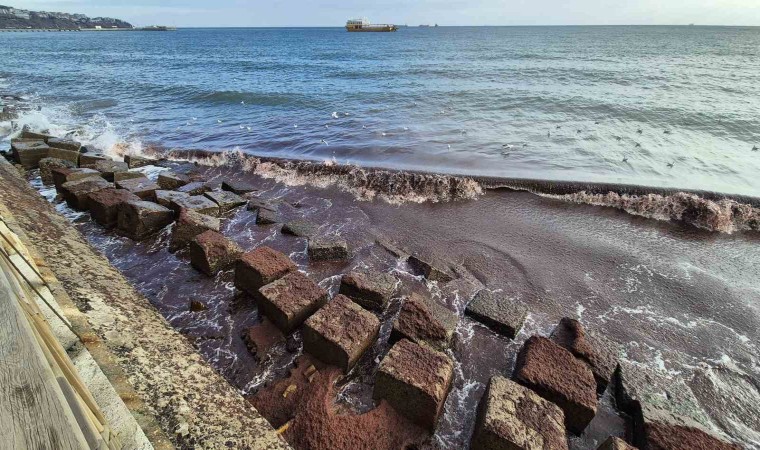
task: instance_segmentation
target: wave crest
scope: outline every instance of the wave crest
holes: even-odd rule
[[[483,187],[472,178],[439,174],[430,174],[359,167],[352,165],[340,165],[331,160],[323,162],[303,161],[254,157],[237,149],[225,152],[186,151],[174,150],[168,153],[169,158],[175,160],[183,160],[213,167],[238,165],[245,171],[292,186],[307,185],[322,187],[335,186],[361,200],[380,199],[392,204],[455,201],[475,198],[483,194]]]
[[[747,204],[728,199],[714,200],[706,199],[695,194],[680,192],[670,195],[653,194],[641,195],[620,194],[612,191],[605,194],[596,194],[583,191],[575,193],[551,196],[577,203],[581,203],[618,208],[632,214],[654,219],[663,220],[681,221],[702,229],[726,233],[732,233],[736,231],[760,231],[760,209]]]

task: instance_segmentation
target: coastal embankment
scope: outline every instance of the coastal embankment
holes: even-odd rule
[[[252,157],[238,152],[156,150],[135,154],[122,145],[101,149],[85,148],[71,136],[49,136],[42,130],[19,130],[8,156],[18,165],[1,164],[3,201],[36,243],[104,342],[113,345],[135,388],[179,446],[207,446],[233,439],[265,439],[269,445],[282,445],[273,428],[294,448],[480,448],[489,440],[527,446],[520,436],[538,436],[547,448],[595,449],[615,437],[642,448],[755,448],[760,440],[758,373],[759,240],[754,200],[676,192],[608,191],[587,184],[580,192],[565,184],[493,180]],[[657,220],[590,203],[613,197],[630,200],[664,198]],[[579,192],[597,200],[579,203]]]

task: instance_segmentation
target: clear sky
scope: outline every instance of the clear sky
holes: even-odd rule
[[[126,20],[136,25],[160,24],[183,26],[341,26],[351,17],[367,17],[374,23],[464,25],[541,25],[600,24],[669,24],[760,25],[760,0],[257,0],[136,0],[128,2],[119,0],[0,0],[0,4],[26,9],[82,13],[92,16],[109,16]]]

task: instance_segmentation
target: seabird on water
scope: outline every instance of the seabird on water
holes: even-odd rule
[[[666,130],[665,129],[664,134],[671,134],[671,131],[670,130]]]
[[[624,156],[622,160],[623,163],[628,162],[628,157],[626,156]]]
[[[672,168],[673,168],[675,161],[670,163],[669,164],[668,162],[667,167]]]
[[[637,133],[639,134],[643,134],[643,130],[640,128],[638,128]]]
[[[636,143],[635,146],[636,148],[640,148],[641,146],[641,144],[640,143]]]
[[[760,149],[756,146],[757,145],[753,146],[752,151],[757,151]]]
[[[622,137],[620,136],[615,136],[615,138],[617,141],[621,141],[622,139]]]

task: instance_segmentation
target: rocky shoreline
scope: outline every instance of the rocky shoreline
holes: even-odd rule
[[[270,197],[281,178],[247,177],[185,163],[127,155],[120,161],[84,150],[76,141],[25,131],[11,143],[12,157],[23,171],[40,172],[42,183],[52,184],[71,210],[86,212],[101,227],[133,241],[169,249],[175,264],[191,266],[211,282],[228,285],[230,307],[252,311],[240,340],[260,368],[275,360],[283,368],[249,393],[249,400],[295,448],[453,448],[441,440],[441,427],[463,434],[456,442],[476,448],[580,448],[663,448],[741,448],[704,413],[689,385],[625,360],[623,345],[567,316],[549,329],[525,331],[526,317],[543,313],[536,303],[491,287],[465,265],[406,246],[385,234],[368,236],[361,225],[343,230],[334,223],[353,221],[351,212],[315,207],[316,197]],[[508,359],[493,364],[506,370],[487,370],[477,410],[463,424],[442,416],[453,401],[451,391],[463,392],[459,370],[471,351],[460,343],[464,323],[478,325],[494,344],[514,347],[514,369]],[[411,176],[383,195],[443,196],[444,201],[466,198],[478,190],[464,178],[442,183]],[[178,299],[192,315],[215,306],[203,297]],[[240,233],[253,229],[262,236],[241,241]],[[377,185],[365,177],[357,184],[366,192]],[[141,168],[163,167],[149,178]],[[247,377],[239,375],[230,381],[239,387]],[[325,200],[333,206],[340,198],[327,195]],[[352,397],[354,403],[337,401],[341,396]]]

